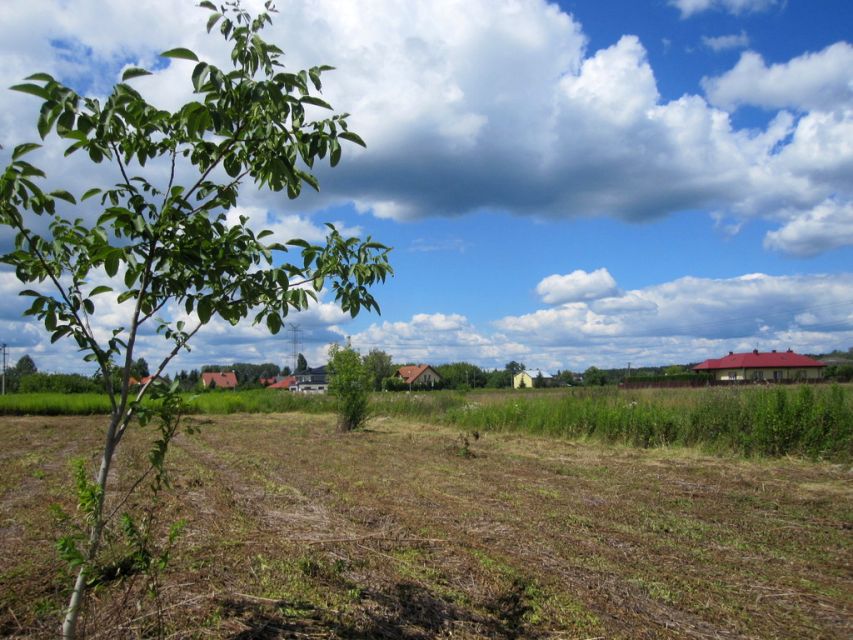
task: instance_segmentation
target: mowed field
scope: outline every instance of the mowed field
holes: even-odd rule
[[[187,521],[160,581],[160,603],[146,594],[142,575],[107,582],[92,593],[82,624],[87,637],[249,638],[844,638],[853,636],[853,475],[849,466],[791,459],[755,461],[707,456],[684,448],[644,450],[507,433],[468,434],[453,428],[395,418],[374,418],[367,431],[339,435],[332,416],[290,413],[196,417],[199,434],[178,436],[169,457],[173,489],[161,498],[161,532],[177,519]],[[55,540],[69,529],[54,505],[75,513],[70,459],[83,455],[94,466],[104,417],[0,417],[0,636],[55,637],[70,581],[55,550]],[[121,447],[110,495],[121,496],[144,472],[152,428],[134,430]],[[121,508],[136,508],[132,498]]]

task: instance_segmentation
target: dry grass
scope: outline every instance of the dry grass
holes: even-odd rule
[[[851,583],[851,473],[847,467],[788,459],[760,462],[704,457],[689,450],[636,450],[494,433],[464,443],[457,430],[390,419],[375,420],[367,432],[338,434],[331,417],[292,414],[212,417],[197,436],[180,436],[170,457],[174,488],[164,504],[164,524],[184,517],[188,522],[163,581],[159,612],[136,578],[94,592],[84,622],[89,637],[135,637],[162,634],[171,638],[712,638],[841,638],[853,634]],[[68,459],[95,451],[100,432],[95,418],[40,418],[3,418],[0,487],[0,636],[49,637],[55,634],[68,583],[52,547],[63,526],[46,507],[53,502],[73,511]],[[114,480],[116,490],[129,486],[143,467],[145,434],[137,434],[125,444]]]

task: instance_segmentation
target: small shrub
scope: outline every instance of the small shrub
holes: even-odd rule
[[[342,348],[338,345],[333,345],[330,352],[329,375],[329,392],[335,399],[335,409],[339,417],[338,427],[340,431],[346,432],[361,428],[366,422],[370,414],[369,398],[372,387],[372,376],[365,366],[359,354],[349,346]]]

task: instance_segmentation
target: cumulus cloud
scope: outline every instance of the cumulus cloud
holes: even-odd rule
[[[606,268],[601,268],[591,272],[576,270],[569,274],[561,275],[554,274],[546,277],[536,286],[536,292],[545,303],[552,304],[559,304],[568,302],[587,301],[613,296],[617,291],[616,282]]]
[[[692,277],[686,277],[670,282],[637,290],[591,303],[574,302],[524,315],[505,318],[497,322],[498,328],[508,333],[523,332],[533,336],[532,340],[549,344],[582,343],[587,340],[642,337],[678,337],[718,339],[754,337],[764,327],[775,332],[791,329],[796,324],[795,315],[807,311],[820,314],[822,321],[833,323],[848,316],[853,305],[853,273],[837,276],[770,276],[762,274],[750,274],[735,278],[718,280]],[[826,300],[835,300],[844,304],[827,305]]]
[[[511,359],[545,370],[569,369],[582,370],[589,366],[624,367],[628,361],[641,365],[696,362],[728,352],[793,348],[800,352],[818,352],[830,350],[853,340],[853,274],[773,276],[758,273],[725,279],[687,277],[591,301],[575,301],[521,315],[504,317],[493,322],[491,327],[477,327],[461,314],[417,314],[408,321],[376,323],[352,336],[353,344],[364,353],[375,347],[391,353],[398,362],[414,361],[436,363],[465,360],[487,367],[501,367]]]
[[[531,353],[522,340],[514,341],[499,333],[488,333],[476,327],[464,316],[459,314],[416,314],[408,321],[385,322],[372,324],[365,330],[352,335],[351,340],[354,347],[365,353],[371,349],[381,349],[393,355],[395,362],[428,362],[433,364],[452,361],[470,361],[488,367],[501,367],[508,361]]]
[[[735,67],[721,76],[702,79],[702,85],[712,104],[731,110],[743,105],[750,105],[771,109],[792,108],[802,110],[818,110],[827,111],[853,108],[853,46],[845,42],[838,42],[816,53],[806,53],[787,62],[768,66],[760,54],[750,51],[743,53]]]
[[[742,49],[748,47],[750,43],[749,37],[744,30],[738,34],[732,34],[712,37],[706,36],[702,36],[702,42],[704,46],[716,52],[732,49]]]
[[[788,224],[793,211],[807,214],[829,197],[850,201],[850,183],[843,172],[826,171],[826,156],[806,150],[832,146],[837,168],[851,164],[853,151],[842,135],[850,125],[850,45],[842,43],[782,64],[767,65],[757,54],[747,52],[732,71],[704,82],[709,101],[695,94],[663,102],[644,45],[631,34],[600,50],[590,52],[580,22],[545,0],[392,0],[344,8],[335,0],[286,2],[267,36],[285,47],[289,69],[325,62],[338,68],[327,77],[323,95],[335,106],[352,114],[351,126],[367,140],[369,149],[349,148],[333,178],[325,167],[318,169],[323,191],[284,205],[279,195],[247,193],[247,205],[282,216],[282,225],[311,224],[311,213],[349,202],[360,211],[395,220],[461,215],[489,209],[542,217],[612,216],[627,221],[645,221],[680,211],[713,210],[739,221],[756,217]],[[180,43],[221,62],[224,47],[203,34],[204,11],[153,0],[147,12],[133,6],[110,7],[99,21],[86,21],[103,3],[83,0],[72,8],[62,2],[36,20],[27,12],[37,8],[19,4],[3,32],[18,30],[0,48],[0,78],[10,85],[38,67],[73,78],[117,76],[122,65],[155,62],[157,52]],[[177,61],[134,83],[158,105],[173,106],[188,96],[190,65]],[[764,130],[738,130],[724,109],[743,104],[810,111],[796,119],[783,112]],[[30,96],[13,96],[0,114],[0,142],[11,144],[21,122],[34,120]],[[47,170],[82,191],[101,174],[76,165],[63,166],[61,148],[50,148]],[[686,15],[714,7],[741,12],[769,7],[771,2],[693,2],[678,4]],[[164,12],[172,16],[165,28],[136,31]],[[56,43],[74,40],[76,56],[57,53]],[[731,41],[708,39],[714,47]],[[106,175],[99,182],[109,184],[116,179]]]
[[[705,11],[713,9],[726,11],[735,15],[765,11],[774,6],[779,4],[779,0],[670,0],[670,4],[676,7],[680,10],[682,17],[686,18]]]
[[[804,215],[797,215],[780,229],[768,232],[763,243],[766,248],[781,251],[799,257],[811,257],[835,248],[853,244],[853,202],[840,203],[833,200],[827,200]]]

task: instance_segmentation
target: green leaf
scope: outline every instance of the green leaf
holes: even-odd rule
[[[345,131],[340,133],[338,137],[342,138],[355,143],[363,147],[366,147],[366,144],[361,137],[357,134],[349,131]]]
[[[210,10],[215,11],[217,10],[216,6],[209,0],[202,0],[199,4],[198,6],[202,8],[206,8]]]
[[[197,62],[200,60],[195,53],[189,49],[181,47],[178,47],[161,53],[160,55],[163,57],[189,60]]]
[[[57,190],[49,193],[50,196],[63,200],[72,204],[77,204],[76,200],[72,194],[67,191],[63,190]]]
[[[12,158],[13,161],[28,153],[33,150],[41,147],[42,145],[34,143],[25,143],[15,147],[13,151]]]
[[[119,265],[119,261],[121,253],[120,251],[115,251],[110,253],[105,260],[104,265],[106,273],[111,277],[115,276],[118,270]]]
[[[282,322],[279,314],[273,312],[267,315],[266,322],[267,326],[272,334],[278,334],[281,328]]]
[[[133,78],[139,77],[147,75],[152,75],[152,73],[143,68],[135,67],[130,67],[123,72],[122,77],[122,82],[129,80]]]
[[[10,90],[16,91],[33,95],[46,100],[50,100],[50,94],[46,89],[38,85],[27,83],[21,84],[10,86]]]
[[[333,168],[339,163],[341,156],[341,148],[340,144],[337,140],[333,138],[330,143],[330,163]]]
[[[45,82],[54,82],[54,78],[50,75],[42,72],[39,72],[26,77],[25,79],[28,80],[38,81]]]
[[[207,28],[208,34],[216,24],[223,16],[219,13],[213,13],[208,20],[207,24]]]
[[[93,196],[96,195],[102,191],[100,188],[91,188],[85,192],[81,198],[81,202],[84,201]]]
[[[319,98],[312,96],[305,96],[300,99],[300,103],[314,105],[320,107],[331,110],[333,108],[327,102]]]
[[[209,65],[201,61],[195,68],[192,74],[192,82],[196,91],[199,91],[204,84],[209,73]]]
[[[204,297],[198,300],[197,311],[200,321],[205,325],[210,319],[212,315],[212,306],[209,298]]]
[[[111,287],[105,285],[101,285],[93,289],[90,294],[90,298],[100,294],[113,291]]]

